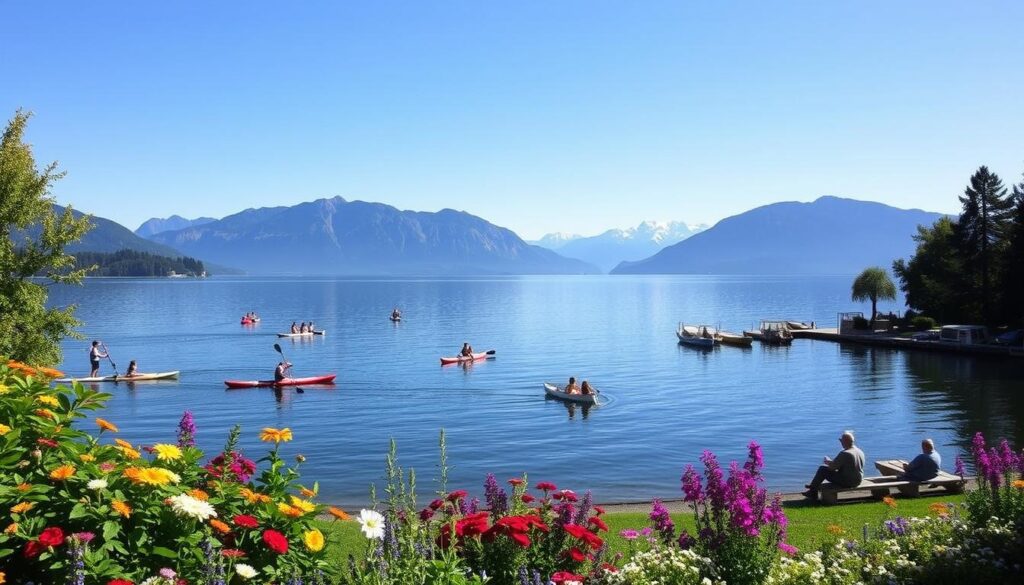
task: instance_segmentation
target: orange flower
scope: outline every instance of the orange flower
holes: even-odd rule
[[[134,448],[134,446],[129,442],[119,438],[115,438],[114,441],[117,445],[123,448]]]
[[[10,508],[12,514],[21,514],[30,510],[34,508],[35,504],[32,502],[21,502]]]
[[[196,488],[189,491],[187,494],[197,499],[202,501],[206,501],[209,499],[209,495],[204,491],[200,489]]]
[[[268,427],[262,429],[260,436],[260,441],[278,443],[291,441],[293,438],[292,432],[289,428],[277,429]]]
[[[157,485],[163,485],[180,481],[180,477],[175,473],[163,468],[155,467],[128,467],[123,472],[125,476],[136,484]]]
[[[19,526],[18,523],[11,523],[10,525],[5,528],[4,533],[7,534],[14,534],[17,530]]]
[[[883,497],[882,502],[887,506],[891,508],[896,508],[897,504],[894,498],[890,496],[887,496]]]
[[[250,504],[263,503],[267,503],[271,501],[271,498],[267,495],[256,492],[248,488],[242,488],[241,494]]]
[[[68,465],[63,465],[50,472],[49,477],[54,480],[63,481],[73,476],[76,470],[74,466]]]
[[[51,378],[59,378],[64,377],[65,374],[62,372],[53,368],[45,367],[40,367],[36,370],[44,377]]]
[[[132,508],[125,502],[120,500],[113,500],[111,503],[112,509],[120,515],[126,518],[130,517],[132,512]]]
[[[1019,480],[1014,480],[1011,484],[1013,488],[1022,489],[1024,489],[1024,480],[1018,479]]]
[[[836,535],[840,535],[844,533],[844,529],[840,526],[835,524],[830,524],[826,526],[826,530],[831,534]]]
[[[932,504],[929,506],[930,510],[940,516],[944,516],[948,515],[949,511],[948,505],[944,503],[937,502]]]
[[[331,506],[327,511],[338,520],[345,521],[352,519],[345,511],[339,508]]]
[[[53,420],[57,417],[53,412],[48,409],[41,408],[39,409],[35,409],[34,412],[36,415]]]
[[[227,534],[231,531],[230,527],[225,523],[219,520],[215,519],[210,519],[210,524],[214,529],[223,534]]]
[[[141,456],[140,452],[132,448],[128,447],[120,447],[119,449],[126,459],[139,459]]]
[[[105,430],[116,433],[119,430],[117,426],[102,418],[96,417],[95,421],[101,432]]]
[[[26,492],[29,491],[32,487],[32,485],[28,483],[22,483],[17,486],[18,491],[22,492]]]
[[[300,490],[300,494],[305,497],[307,498],[311,498],[315,496],[316,496],[316,492],[312,490],[310,490],[304,487],[303,486]]]

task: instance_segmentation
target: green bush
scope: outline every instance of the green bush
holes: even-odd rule
[[[935,328],[937,324],[935,320],[932,318],[924,316],[917,316],[912,319],[911,323],[914,329],[921,331],[926,331]]]

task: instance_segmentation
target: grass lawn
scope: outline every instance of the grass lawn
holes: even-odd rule
[[[824,506],[800,502],[787,502],[784,507],[789,520],[788,541],[802,551],[815,549],[823,542],[837,538],[825,528],[832,525],[840,527],[842,537],[860,539],[865,523],[874,531],[884,519],[897,516],[922,517],[935,514],[928,507],[937,502],[963,503],[964,495],[946,495],[941,497],[897,498],[895,510],[880,502],[853,503],[831,506]],[[342,562],[350,554],[360,557],[365,553],[366,541],[361,535],[358,524],[354,521],[341,522],[323,521],[320,526],[328,540],[328,555]],[[609,526],[608,542],[612,552],[628,552],[628,543],[618,536],[619,531],[626,528],[643,528],[649,524],[646,513],[623,513],[608,513],[603,517]],[[678,527],[683,526],[693,533],[693,518],[691,514],[681,513],[672,515]]]

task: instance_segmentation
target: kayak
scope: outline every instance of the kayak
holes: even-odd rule
[[[441,357],[440,360],[442,365],[446,365],[460,363],[466,363],[495,357],[494,356],[495,350],[491,350],[484,352],[474,353],[470,356],[461,356]]]
[[[300,378],[285,378],[279,381],[271,380],[248,381],[236,380],[228,380],[224,382],[229,389],[242,388],[267,387],[294,386],[303,385],[334,384],[335,374]]]
[[[401,317],[400,316],[398,317],[393,316],[389,317],[392,322],[399,322],[401,321]]]
[[[170,371],[172,372],[152,373],[144,373],[135,375],[130,377],[126,376],[117,376],[117,375],[97,377],[68,378],[58,379],[54,382],[63,383],[71,383],[75,382],[86,383],[109,382],[129,382],[154,380],[177,379],[180,371]]]
[[[555,398],[566,401],[587,404],[597,404],[597,400],[596,395],[592,394],[582,395],[584,394],[567,394],[557,385],[549,383],[544,383],[546,395]]]
[[[285,338],[306,337],[316,335],[325,335],[325,330],[316,331],[304,333],[277,333],[277,336],[281,338]]]
[[[260,322],[259,318],[254,319],[250,319],[242,318],[240,322],[240,323],[244,325],[253,324]]]

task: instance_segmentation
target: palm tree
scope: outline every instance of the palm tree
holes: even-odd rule
[[[870,300],[872,304],[872,310],[870,322],[873,329],[878,299],[889,300],[895,300],[897,292],[894,284],[883,267],[872,267],[864,270],[854,281],[852,285],[852,293],[851,297],[853,301],[865,301]]]

